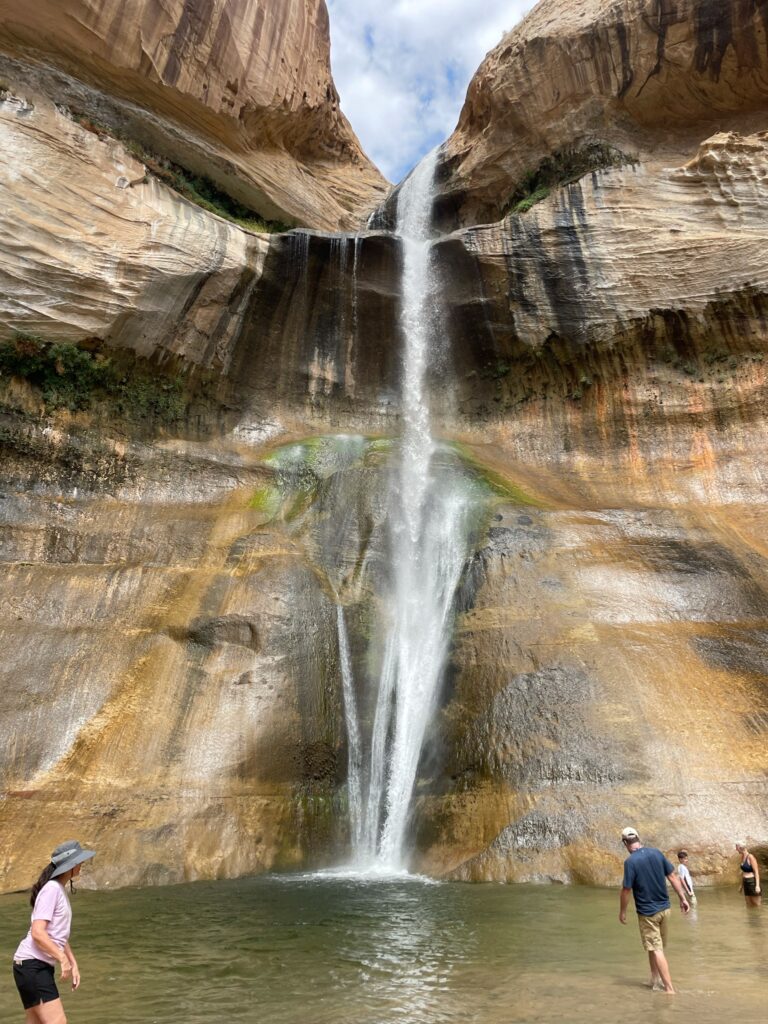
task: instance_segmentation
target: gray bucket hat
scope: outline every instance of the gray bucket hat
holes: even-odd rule
[[[54,878],[65,873],[78,865],[91,858],[95,855],[95,851],[85,850],[77,840],[70,840],[64,842],[55,848],[51,855],[51,862],[56,867],[50,878]]]

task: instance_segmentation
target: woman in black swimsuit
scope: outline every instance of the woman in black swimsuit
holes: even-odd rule
[[[739,841],[735,845],[740,857],[740,869],[742,873],[742,881],[741,890],[744,895],[747,906],[759,907],[761,902],[761,893],[759,867],[756,858],[748,850],[745,842]]]

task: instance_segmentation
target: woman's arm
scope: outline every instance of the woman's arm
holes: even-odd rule
[[[50,922],[42,919],[32,921],[31,934],[33,939],[38,946],[51,956],[58,960],[61,966],[61,979],[66,980],[70,977],[72,970],[72,965],[67,953],[63,950],[49,937],[47,929]]]
[[[73,990],[78,989],[80,982],[80,974],[77,962],[69,942],[66,942],[64,949],[72,968],[72,986]]]
[[[756,888],[756,893],[760,894],[761,890],[759,868],[758,863],[754,855],[750,854],[749,858],[752,869],[755,876]]]

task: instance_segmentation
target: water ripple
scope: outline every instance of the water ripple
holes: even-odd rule
[[[636,929],[617,925],[615,892],[528,886],[430,885],[408,878],[382,880],[297,875],[106,893],[81,892],[76,898],[73,940],[84,976],[79,993],[62,993],[69,1017],[82,1024],[325,1024],[614,1024],[617,1005],[630,1001],[635,1015],[670,1018],[668,1024],[718,1024],[724,1020],[763,1021],[768,918],[763,910],[748,916],[731,892],[701,892],[697,921],[673,921],[669,956],[680,994],[672,1005],[644,988],[644,959]],[[2,900],[0,939],[9,953],[28,924],[28,907],[20,896]],[[16,994],[8,975],[0,990],[0,1020],[22,1019]]]

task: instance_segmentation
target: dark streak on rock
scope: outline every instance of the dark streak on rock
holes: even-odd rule
[[[212,24],[215,7],[215,0],[184,0],[182,12],[172,38],[167,59],[162,75],[163,83],[173,87],[178,81],[182,67],[187,58],[187,47],[196,45],[201,39],[208,26]]]
[[[718,82],[725,53],[733,39],[733,24],[730,4],[723,4],[721,0],[704,0],[694,14],[695,21],[696,47],[694,58],[694,68],[701,74],[708,74],[711,79]]]
[[[657,33],[657,56],[656,63],[637,92],[638,97],[650,80],[661,72],[665,57],[667,32],[670,25],[677,21],[677,12],[675,0],[656,0],[655,8],[655,24],[651,23],[649,27]]]
[[[550,786],[588,783],[599,786],[611,786],[623,781],[643,778],[644,772],[638,750],[628,760],[618,741],[597,731],[592,709],[599,703],[599,691],[596,681],[579,668],[558,663],[531,673],[517,674],[494,698],[489,708],[475,723],[474,747],[485,762],[485,770],[492,777],[500,777],[515,786],[533,790]]]
[[[621,55],[621,83],[618,94],[618,98],[623,98],[628,91],[634,79],[634,72],[632,67],[627,26],[623,23],[619,23],[616,27],[617,36]]]
[[[211,332],[204,356],[204,365],[220,365],[220,357],[217,362],[217,349],[220,341],[231,331],[234,323],[238,336],[242,330],[243,324],[240,312],[256,282],[256,269],[251,266],[246,266],[241,273],[237,284],[233,290],[226,305],[222,310],[218,322]]]
[[[702,0],[695,14],[696,49],[694,57],[694,66],[699,73],[708,75],[713,81],[718,81],[728,48],[733,47],[739,70],[743,71],[759,69],[761,63],[758,41],[754,26],[754,19],[759,13],[768,34],[768,3],[764,0],[736,0],[728,5],[720,0]]]
[[[216,268],[211,270],[201,273],[191,288],[177,317],[177,323],[182,322],[201,294],[207,283],[213,276]]]
[[[691,642],[698,655],[710,666],[736,674],[757,676],[763,681],[768,680],[768,631],[764,630],[735,630],[723,636],[703,636],[693,637]]]
[[[540,269],[539,274],[557,325],[557,334],[562,338],[578,343],[583,342],[585,334],[585,325],[588,321],[584,308],[584,290],[589,280],[589,273],[581,242],[580,229],[586,223],[581,186],[577,184],[565,189],[560,201],[557,220],[558,250],[554,257],[548,254],[538,226],[533,222],[527,231],[529,251],[539,254]]]

